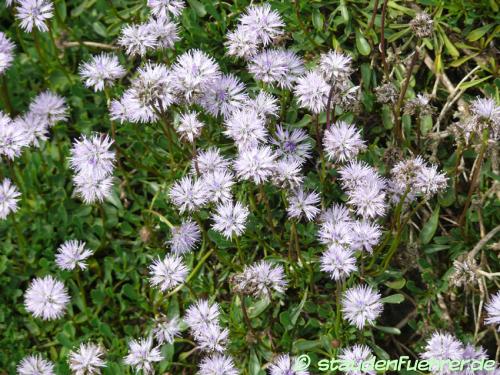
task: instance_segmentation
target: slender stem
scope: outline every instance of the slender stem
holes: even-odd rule
[[[33,29],[32,36],[33,34],[35,48],[37,52],[40,62],[45,68],[46,64],[45,56],[41,47],[39,38],[38,31],[35,29]]]
[[[250,320],[246,306],[245,300],[243,295],[241,294],[239,294],[243,315],[245,322],[249,329],[256,338],[258,336],[256,335]]]
[[[245,262],[243,252],[241,248],[238,236],[235,236],[235,240],[237,251],[240,261],[241,265],[244,266],[245,264]]]
[[[380,49],[381,57],[383,65],[385,77],[386,77],[387,81],[389,81],[389,67],[386,58],[385,34],[385,24],[388,0],[384,0],[382,8],[381,21],[381,34]]]
[[[365,30],[365,34],[367,35],[368,33],[373,27],[377,13],[379,2],[379,0],[375,0],[374,5],[372,12],[372,15],[367,26]]]
[[[5,76],[6,75],[3,75],[0,90],[1,96],[3,100],[2,100],[8,113],[12,116],[14,115],[14,112],[12,104],[9,96],[7,82]]]

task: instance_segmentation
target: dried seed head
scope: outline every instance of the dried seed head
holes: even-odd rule
[[[413,20],[409,24],[413,32],[417,37],[422,38],[428,37],[432,35],[433,31],[433,21],[429,14],[424,12],[420,12],[422,13],[417,14]]]

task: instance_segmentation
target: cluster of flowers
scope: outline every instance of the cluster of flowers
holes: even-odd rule
[[[457,138],[464,140],[466,144],[470,143],[473,139],[477,139],[481,140],[486,134],[488,140],[493,143],[499,142],[500,134],[500,106],[496,104],[495,100],[491,98],[476,98],[471,104],[469,109],[470,113],[462,114],[463,118],[451,127],[453,133],[457,135]]]

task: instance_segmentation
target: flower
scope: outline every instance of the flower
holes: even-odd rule
[[[226,171],[229,167],[229,161],[224,157],[220,153],[220,149],[215,147],[211,147],[206,150],[200,151],[199,150],[198,154],[192,164],[194,171],[198,170],[198,172],[202,175],[215,172],[221,172]]]
[[[282,354],[277,357],[269,367],[270,375],[309,375],[309,373],[304,367],[301,361],[296,358],[291,357],[287,354]]]
[[[50,127],[54,126],[58,122],[62,121],[66,121],[68,117],[68,108],[63,97],[60,96],[49,91],[44,91],[38,95],[30,104],[29,108],[29,112],[44,117]]]
[[[335,203],[329,208],[322,212],[320,216],[320,221],[324,223],[329,222],[333,224],[338,222],[342,222],[347,223],[352,222],[352,219],[350,215],[349,209],[344,205]]]
[[[181,180],[174,183],[170,190],[169,195],[172,202],[179,210],[181,213],[188,212],[194,212],[206,204],[208,200],[207,191],[203,179],[195,179],[190,176],[184,176]]]
[[[53,3],[48,0],[17,0],[16,17],[20,22],[21,28],[28,32],[32,32],[34,27],[40,31],[45,32],[49,30],[45,22],[53,17]]]
[[[276,49],[272,49],[268,50],[265,50],[252,57],[248,67],[249,72],[253,75],[256,80],[261,81],[268,84],[272,84],[276,83],[281,89],[291,89],[293,85],[297,80],[299,76],[303,74],[305,70],[303,64],[302,59],[297,56],[294,52],[288,50]]]
[[[279,108],[277,103],[278,102],[276,98],[270,94],[264,91],[260,91],[256,97],[252,99],[248,99],[246,103],[246,107],[256,112],[263,118],[270,116],[277,117]]]
[[[318,238],[319,242],[329,247],[332,246],[336,246],[344,248],[350,248],[353,242],[353,234],[351,224],[351,222],[347,221],[326,221],[320,224],[320,228],[318,232]]]
[[[317,71],[310,71],[304,76],[298,78],[294,90],[294,94],[297,98],[298,103],[300,107],[308,109],[315,114],[318,114],[325,110],[327,103],[330,90],[330,87],[322,75]]]
[[[168,240],[168,244],[170,244],[172,250],[175,254],[180,255],[184,254],[193,250],[193,249],[200,240],[201,238],[201,232],[198,224],[194,222],[190,219],[182,222],[180,226],[173,227],[171,230],[172,237]]]
[[[353,235],[353,242],[352,247],[356,250],[365,250],[371,254],[373,250],[373,247],[377,245],[379,241],[382,234],[380,227],[376,224],[372,222],[364,220],[359,221],[355,221],[352,227]]]
[[[162,361],[164,359],[158,347],[153,347],[153,339],[151,335],[146,338],[141,338],[137,340],[131,340],[128,345],[129,347],[128,355],[124,359],[125,364],[134,367],[136,371],[142,370],[144,375],[154,374],[153,363]]]
[[[245,91],[245,85],[237,78],[231,74],[223,75],[212,83],[207,89],[200,99],[200,105],[207,111],[214,116],[222,115],[226,119],[236,110],[243,108],[248,99],[248,95]]]
[[[179,95],[182,96],[187,103],[193,103],[197,101],[202,94],[212,86],[214,81],[220,78],[221,74],[218,66],[215,60],[204,52],[197,49],[191,49],[179,56],[172,69],[174,78],[173,83]]]
[[[153,333],[159,345],[166,343],[173,344],[175,337],[179,336],[181,331],[180,326],[180,319],[176,316],[170,319],[168,319],[163,315],[156,320],[156,324],[153,329]]]
[[[70,152],[71,156],[69,159],[71,168],[79,175],[88,176],[98,179],[101,179],[108,176],[114,172],[115,152],[110,150],[110,148],[114,141],[106,134],[94,134],[88,138],[84,135],[79,139],[74,142]]]
[[[270,143],[276,146],[275,151],[278,157],[282,158],[288,161],[296,160],[302,164],[311,156],[311,152],[312,146],[310,142],[310,139],[305,130],[299,128],[297,129],[286,129],[281,126],[283,125],[277,125],[274,137],[270,139]]]
[[[151,26],[148,24],[140,24],[134,25],[126,25],[121,31],[120,37],[118,39],[117,43],[124,48],[127,55],[132,56],[137,56],[144,57],[149,49],[155,49],[158,45],[158,38],[157,34],[151,31]]]
[[[372,183],[377,186],[382,186],[383,184],[382,180],[377,171],[366,163],[361,161],[352,161],[347,164],[343,166],[339,169],[339,173],[341,177],[341,184],[343,189],[349,191],[353,191],[357,189],[357,187],[364,185],[368,182]]]
[[[167,255],[163,260],[157,259],[149,266],[151,278],[150,279],[151,286],[158,287],[163,292],[171,290],[185,282],[188,272],[188,270],[181,258],[176,255]]]
[[[500,292],[497,292],[485,306],[487,317],[485,320],[485,324],[498,325],[497,329],[500,333]]]
[[[21,194],[18,190],[16,186],[12,184],[10,179],[5,178],[0,185],[0,219],[5,220],[11,212],[15,213],[18,209],[18,204],[19,198],[18,198]]]
[[[355,325],[359,330],[363,329],[366,324],[374,325],[376,320],[380,315],[382,313],[383,307],[380,294],[367,285],[359,285],[348,289],[344,294],[342,301],[342,310],[344,319],[348,320],[350,324]]]
[[[0,111],[0,155],[4,155],[11,160],[13,160],[21,154],[21,150],[25,147],[29,145],[29,140],[26,134],[23,127],[18,126],[11,120],[9,116]]]
[[[196,112],[191,111],[180,115],[180,120],[176,126],[176,130],[180,135],[180,139],[186,139],[188,142],[193,143],[195,139],[199,137],[201,133],[204,123],[199,120]]]
[[[194,338],[197,343],[200,350],[211,353],[216,352],[223,353],[226,349],[229,333],[228,329],[222,329],[217,322],[216,324],[210,324],[206,325],[203,329],[197,330],[193,333]]]
[[[17,373],[20,375],[55,375],[55,368],[53,363],[47,360],[43,359],[41,355],[36,354],[34,355],[29,355],[23,358],[21,362],[17,365]]]
[[[227,55],[242,58],[248,61],[250,58],[258,53],[259,46],[259,42],[257,39],[257,33],[249,31],[240,24],[236,29],[230,32],[226,36],[227,40],[225,43],[227,50]]]
[[[340,52],[334,51],[330,51],[323,54],[322,53],[320,59],[319,70],[327,81],[327,82],[334,83],[340,82],[345,80],[349,77],[352,72],[352,58]]]
[[[104,349],[100,345],[96,345],[92,343],[88,343],[86,344],[82,343],[77,351],[71,351],[69,354],[69,364],[70,368],[75,375],[88,375],[99,374],[101,373],[100,368],[102,367],[106,367],[105,361],[102,358],[105,353]]]
[[[500,123],[500,106],[496,104],[495,100],[491,98],[476,98],[471,104],[471,112],[481,120],[491,121],[492,122],[498,124]]]
[[[212,217],[213,222],[212,229],[220,233],[228,239],[234,236],[241,236],[245,230],[247,218],[249,214],[249,210],[239,202],[234,203],[230,202],[226,202],[218,205]]]
[[[145,25],[149,30],[151,34],[155,35],[156,39],[156,46],[152,48],[164,48],[166,49],[173,48],[176,42],[180,40],[178,26],[177,24],[169,19],[165,18],[160,18],[156,19],[152,18]]]
[[[152,14],[157,17],[162,18],[176,17],[180,16],[182,12],[185,7],[185,2],[181,0],[148,0],[147,5],[151,10]]]
[[[279,265],[274,265],[266,260],[262,260],[249,266],[245,266],[244,270],[240,273],[235,275],[232,280],[236,292],[254,296],[257,298],[266,298],[270,299],[273,292],[283,294],[287,288],[287,284],[284,271],[283,266]]]
[[[460,360],[462,357],[464,349],[462,343],[456,339],[453,335],[446,333],[434,332],[430,339],[426,342],[425,352],[420,355],[425,360],[431,360],[431,359],[440,361],[453,360]],[[451,375],[452,373],[445,364],[441,369],[439,363],[431,363],[431,368],[436,375]]]
[[[291,160],[281,159],[276,162],[274,170],[272,179],[272,183],[279,187],[283,188],[296,189],[302,184],[304,176],[301,173],[301,163],[296,160]]]
[[[199,366],[199,375],[239,375],[239,371],[235,367],[233,359],[226,355],[217,353],[210,356],[203,358]]]
[[[7,37],[5,33],[0,32],[0,75],[2,75],[11,65],[14,58],[14,54],[15,44]]]
[[[334,124],[328,129],[325,132],[323,140],[323,145],[326,153],[329,160],[342,163],[355,158],[358,154],[358,153],[366,148],[364,142],[361,138],[359,130],[356,129],[354,125],[345,123],[344,121],[339,121]]]
[[[13,126],[17,127],[23,131],[25,139],[29,146],[39,147],[41,142],[47,140],[48,136],[48,131],[49,125],[46,118],[30,111],[29,111],[21,117],[16,118],[13,122]]]
[[[264,142],[267,138],[267,131],[264,119],[259,116],[258,113],[250,109],[245,108],[240,110],[235,110],[225,122],[225,126],[226,130],[222,133],[234,140],[240,151],[255,147]]]
[[[373,369],[365,370],[362,365],[364,363],[369,363],[370,359],[374,357],[370,348],[365,345],[355,344],[355,345],[342,349],[339,358],[349,369],[345,373],[348,375],[361,375],[365,374],[374,375],[377,373]]]
[[[411,20],[409,24],[413,32],[416,36],[420,38],[424,38],[432,36],[433,30],[433,20],[430,15],[425,12],[420,12]]]
[[[324,272],[329,273],[331,278],[337,281],[341,280],[345,280],[351,273],[357,270],[356,264],[356,260],[354,256],[353,251],[349,249],[345,249],[339,246],[332,246],[321,256],[321,270]]]
[[[184,320],[193,332],[203,331],[208,325],[214,325],[218,323],[220,312],[220,306],[216,303],[211,304],[206,300],[200,299],[194,304],[193,304],[188,308],[184,317]]]
[[[206,185],[208,197],[210,202],[219,203],[225,203],[231,201],[232,197],[231,188],[235,184],[233,175],[230,171],[226,170],[227,171],[217,171],[210,173],[206,173],[203,178]]]
[[[266,146],[259,147],[256,147],[245,150],[239,153],[237,158],[234,163],[234,168],[239,179],[244,180],[251,180],[257,185],[266,182],[273,174],[276,156],[270,147]]]
[[[303,215],[309,221],[313,220],[321,210],[317,206],[320,202],[320,195],[315,192],[306,193],[302,188],[298,188],[288,198],[288,203],[287,212],[290,217],[300,219]]]
[[[35,278],[31,283],[24,296],[26,309],[36,318],[40,318],[44,320],[53,320],[61,317],[65,314],[66,307],[70,300],[67,290],[63,283],[49,275],[43,278]]]
[[[366,183],[359,186],[355,189],[347,192],[349,198],[347,202],[356,208],[356,214],[365,219],[373,219],[379,216],[383,216],[385,214],[387,207],[385,200],[386,195],[379,184],[375,182],[369,181]]]
[[[85,204],[92,204],[96,202],[102,202],[106,199],[110,197],[112,191],[113,185],[113,177],[111,176],[101,178],[97,178],[92,176],[88,176],[83,174],[76,174],[73,178],[73,182],[75,186],[75,194],[81,197]]]
[[[72,270],[78,267],[82,270],[87,269],[86,259],[93,254],[93,251],[86,248],[86,243],[82,241],[70,240],[65,242],[58,248],[58,252],[56,255],[56,264],[63,270]]]
[[[427,198],[430,198],[434,195],[443,191],[447,189],[447,181],[448,179],[444,173],[440,173],[435,165],[430,165],[432,166],[422,168],[417,174],[414,187],[416,188],[418,192]]]
[[[120,65],[117,55],[102,53],[99,55],[93,56],[89,62],[83,63],[80,67],[80,74],[84,80],[85,86],[94,89],[95,92],[104,90],[104,88],[113,86],[115,80],[122,78],[126,74],[126,70]]]
[[[271,6],[267,3],[260,5],[254,5],[247,7],[246,11],[239,19],[243,32],[252,33],[256,35],[258,43],[266,46],[270,44],[284,33],[283,26],[284,28],[284,23],[280,15],[277,11],[271,9]]]

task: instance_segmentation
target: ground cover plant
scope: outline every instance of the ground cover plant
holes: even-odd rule
[[[421,370],[387,368],[377,373],[428,374],[494,374],[500,354],[499,186],[500,84],[498,63],[499,7],[496,1],[301,0],[269,2],[186,0],[8,0],[0,2],[0,286],[0,374],[242,374],[301,375],[322,373],[317,361],[336,357],[358,364],[371,358],[390,359],[490,360],[490,371],[475,372],[470,361],[457,372],[449,365]],[[328,373],[375,374],[376,370],[346,368]]]

